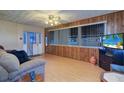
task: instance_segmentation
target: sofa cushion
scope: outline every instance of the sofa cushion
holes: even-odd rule
[[[20,70],[19,69],[19,65],[20,67],[19,61],[17,57],[11,54],[7,53],[2,53],[4,54],[0,55],[0,65],[2,66],[10,73],[14,71]]]
[[[1,65],[0,67],[0,81],[4,81],[8,80],[8,73]]]

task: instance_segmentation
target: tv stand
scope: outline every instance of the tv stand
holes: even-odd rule
[[[108,52],[104,54],[107,56],[111,57],[114,56],[110,53]]]
[[[99,54],[99,66],[105,70],[108,71],[110,71],[110,64],[124,65],[124,50],[112,49],[100,49]]]
[[[100,59],[99,66],[103,68],[104,70],[109,71],[110,71],[110,63],[111,65],[113,61],[112,56],[109,56],[105,54],[106,55],[100,55]]]

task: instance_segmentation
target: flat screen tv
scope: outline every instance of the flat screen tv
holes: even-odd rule
[[[120,33],[118,34],[107,35],[103,36],[103,45],[104,47],[113,48],[120,49],[124,49],[124,34]]]

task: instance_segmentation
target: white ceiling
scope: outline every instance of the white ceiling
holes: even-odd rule
[[[73,21],[81,19],[83,19],[87,18],[101,15],[113,12],[115,12],[115,10],[55,10],[57,11],[53,10],[0,10],[0,19],[4,20],[8,20],[14,22],[25,24],[37,26],[46,27],[48,26],[45,23],[45,22],[48,18],[48,15],[52,15],[51,14],[56,16],[60,16],[61,18],[61,23],[64,23]]]

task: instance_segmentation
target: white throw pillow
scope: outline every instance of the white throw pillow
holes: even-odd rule
[[[0,67],[0,81],[4,81],[8,79],[8,73],[1,65]]]
[[[0,55],[0,65],[2,66],[10,73],[14,71],[20,70],[19,69],[19,64],[20,66],[18,58],[14,55],[7,53],[2,53],[4,54]]]

